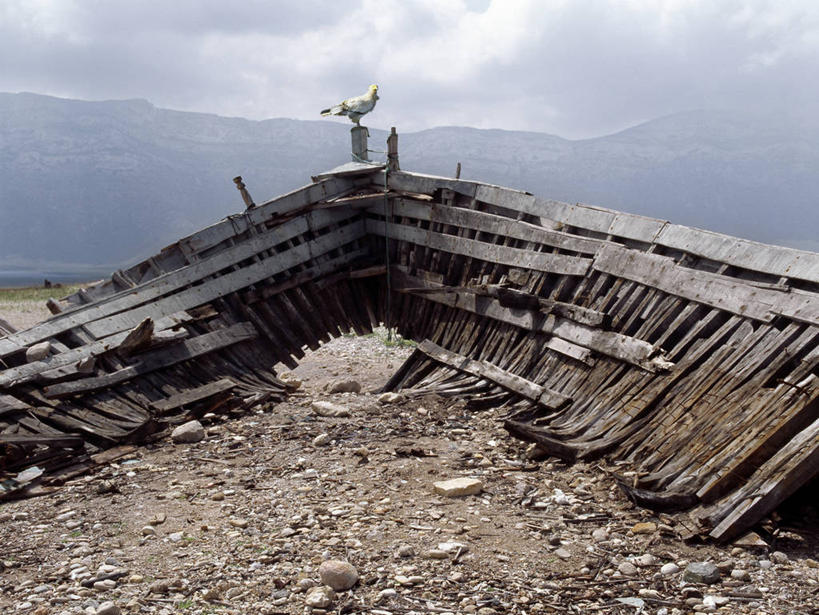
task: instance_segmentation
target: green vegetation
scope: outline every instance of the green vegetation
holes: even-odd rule
[[[0,288],[0,302],[5,303],[14,303],[32,301],[45,301],[50,298],[60,299],[75,292],[86,285],[84,284],[73,284],[50,288],[36,287],[12,288]]]

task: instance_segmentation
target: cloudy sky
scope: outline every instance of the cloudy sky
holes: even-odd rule
[[[819,3],[815,0],[339,0],[240,0],[1,0],[0,5],[0,92],[26,91],[89,100],[144,98],[161,107],[259,119],[278,117],[317,119],[318,110],[378,82],[382,99],[367,123],[380,128],[395,125],[403,132],[445,125],[544,131],[575,139],[607,133],[659,116],[695,108],[751,109],[817,113],[819,101]]]

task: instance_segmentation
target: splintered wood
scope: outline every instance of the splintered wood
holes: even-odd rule
[[[237,214],[178,242],[145,261],[51,307],[56,315],[25,332],[3,328],[0,340],[0,448],[6,479],[0,487],[0,497],[18,497],[117,456],[117,444],[142,442],[171,424],[209,413],[224,413],[284,398],[286,388],[272,370],[279,361],[293,367],[303,353],[344,332],[366,333],[382,321],[421,343],[385,388],[413,395],[431,393],[468,398],[471,408],[506,407],[506,430],[566,461],[608,456],[637,479],[619,481],[629,497],[641,505],[662,510],[686,510],[713,539],[728,540],[760,520],[819,472],[819,254],[760,244],[638,216],[582,205],[570,205],[495,186],[397,171],[397,162],[387,171],[381,165],[349,164],[316,177],[311,185]],[[51,343],[48,356],[27,362],[26,351],[42,341]],[[37,466],[44,476],[27,481],[21,471]]]

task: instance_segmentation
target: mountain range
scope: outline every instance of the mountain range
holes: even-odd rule
[[[349,123],[276,119],[259,121],[161,109],[144,100],[88,102],[25,93],[0,95],[0,268],[99,265],[115,267],[143,258],[178,238],[244,208],[231,178],[240,174],[258,203],[311,182],[309,177],[350,160]],[[543,133],[446,127],[398,134],[401,169],[450,176],[461,162],[462,178],[500,184],[558,200],[580,202],[642,214],[761,241],[819,251],[819,124],[784,116],[760,116],[727,111],[698,110],[658,118],[620,132],[591,139],[569,140]],[[370,148],[383,150],[387,132],[371,128]]]

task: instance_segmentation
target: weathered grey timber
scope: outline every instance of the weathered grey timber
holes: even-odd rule
[[[766,516],[819,471],[819,256],[588,205],[562,203],[505,187],[399,171],[396,133],[392,131],[386,164],[357,160],[313,176],[312,184],[258,205],[239,181],[242,211],[185,238],[103,282],[49,306],[55,316],[29,330],[17,331],[0,320],[0,465],[11,475],[37,463],[44,477],[0,491],[0,498],[17,497],[125,453],[121,442],[141,442],[186,417],[284,399],[288,392],[273,370],[279,362],[294,367],[305,352],[348,330],[362,333],[387,320],[420,346],[392,377],[385,389],[470,397],[470,403],[504,407],[508,431],[567,461],[608,456],[637,478],[620,484],[639,505],[687,512],[705,536],[727,541]],[[52,354],[26,363],[26,349],[48,340]],[[367,154],[360,131],[357,151]]]

